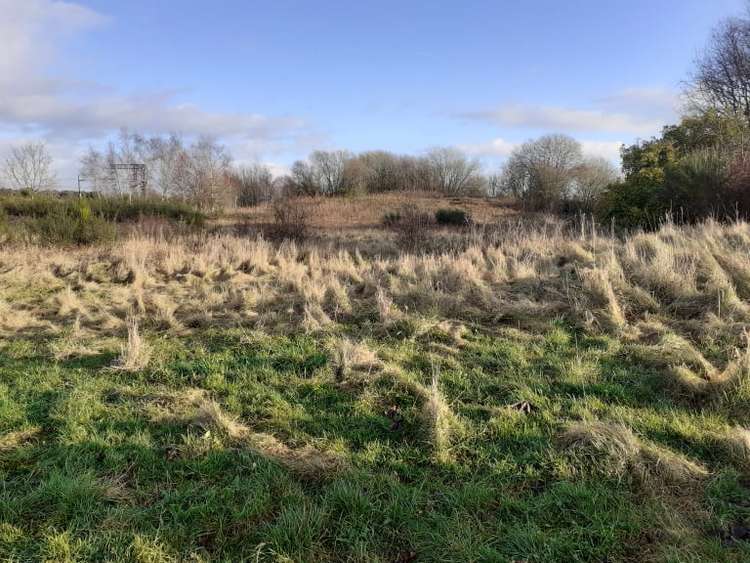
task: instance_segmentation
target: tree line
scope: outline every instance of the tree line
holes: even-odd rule
[[[558,210],[563,202],[589,206],[594,196],[602,191],[617,173],[605,159],[585,158],[580,143],[562,135],[548,135],[515,150],[502,173],[484,174],[479,161],[454,148],[436,147],[419,156],[399,154],[380,150],[356,154],[345,150],[315,150],[305,159],[294,162],[287,174],[275,176],[265,164],[236,164],[225,146],[208,137],[201,137],[188,144],[180,135],[148,136],[123,130],[103,150],[90,148],[81,161],[80,176],[87,190],[105,194],[127,196],[148,194],[188,201],[204,208],[232,205],[251,206],[277,197],[290,196],[330,196],[390,192],[434,192],[449,196],[507,195],[518,198],[531,208]],[[6,163],[6,179],[13,187],[35,191],[53,188],[55,179],[50,172],[51,158],[42,142],[16,148]],[[132,170],[121,170],[118,165],[144,163],[146,177],[142,179],[133,175]]]

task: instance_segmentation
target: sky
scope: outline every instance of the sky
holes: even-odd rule
[[[531,0],[521,1],[307,0],[75,0],[0,0],[0,158],[15,144],[42,139],[49,145],[61,185],[73,186],[81,155],[91,146],[100,148],[123,127],[146,134],[210,135],[228,146],[236,161],[268,163],[279,173],[314,149],[385,150],[418,154],[436,146],[454,146],[481,160],[487,171],[499,167],[515,145],[547,133],[566,133],[581,141],[586,152],[617,161],[619,145],[658,134],[662,126],[679,118],[682,85],[715,25],[728,16],[745,14],[746,0]]]

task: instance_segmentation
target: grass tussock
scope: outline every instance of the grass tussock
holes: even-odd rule
[[[149,363],[151,356],[151,347],[142,337],[140,333],[138,319],[134,316],[130,316],[127,321],[127,344],[122,347],[120,355],[113,367],[118,370],[129,372],[135,372],[144,369]]]
[[[663,483],[675,485],[686,484],[705,478],[709,474],[704,467],[669,450],[641,440],[628,428],[622,424],[602,422],[577,422],[568,426],[559,438],[560,444],[570,451],[582,453],[593,462],[593,467],[619,478],[629,476],[650,487]]]
[[[41,427],[31,427],[22,430],[14,431],[0,435],[0,454],[7,453],[12,451],[37,437],[41,432]]]
[[[441,463],[448,463],[454,460],[452,452],[452,443],[458,424],[456,416],[450,408],[440,390],[439,384],[440,374],[439,369],[433,365],[433,372],[430,386],[423,391],[425,398],[422,408],[422,419],[436,460]]]
[[[308,479],[320,479],[329,477],[345,468],[346,464],[341,456],[322,451],[309,444],[298,448],[292,448],[268,433],[255,432],[236,417],[226,412],[222,406],[201,389],[191,389],[181,393],[169,393],[154,397],[149,409],[152,421],[177,423],[197,427],[204,431],[227,439],[228,443],[233,446],[248,449],[263,457],[275,462],[296,474]]]
[[[354,342],[347,338],[343,338],[336,341],[333,346],[332,355],[332,365],[335,379],[340,382],[351,376],[354,372],[371,373],[381,367],[381,363],[374,352],[365,344],[361,342]]]

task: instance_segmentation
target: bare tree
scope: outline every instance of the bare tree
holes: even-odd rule
[[[610,161],[602,157],[590,157],[585,159],[574,173],[575,178],[572,196],[581,211],[592,212],[597,201],[607,188],[611,184],[617,180],[618,176],[618,172]]]
[[[4,165],[4,174],[11,187],[18,189],[27,189],[35,191],[52,188],[56,182],[55,176],[51,169],[53,160],[44,141],[11,147],[10,155],[6,158]]]
[[[742,118],[750,124],[750,19],[734,18],[725,21],[714,31],[706,51],[696,61],[696,69],[688,84],[688,97],[695,107],[702,110],[714,108],[724,115],[731,115]]]
[[[95,191],[117,195],[129,196],[141,194],[148,186],[149,181],[147,168],[146,186],[133,178],[132,172],[118,170],[117,166],[128,164],[146,164],[149,158],[148,145],[147,140],[137,133],[131,133],[123,127],[120,131],[116,141],[110,141],[103,153],[91,147],[81,160],[81,176],[92,186]]]
[[[166,198],[178,191],[176,170],[181,156],[185,151],[182,139],[179,135],[173,133],[168,138],[154,137],[146,141],[147,149],[144,160],[147,165],[149,184],[159,192],[162,197]]]
[[[544,136],[536,140],[527,142],[513,151],[503,169],[503,181],[504,191],[520,199],[532,209],[547,210],[555,210],[570,195],[579,167],[583,162],[583,155],[580,143],[565,135],[554,134]]]
[[[487,194],[491,197],[498,197],[504,194],[503,185],[503,179],[502,174],[492,173],[487,176],[486,180]]]
[[[454,195],[462,194],[477,190],[481,182],[479,177],[480,165],[479,161],[475,159],[470,160],[460,151],[454,148],[440,147],[428,151],[427,160],[435,188],[445,194]]]
[[[199,138],[189,146],[185,146],[181,137],[175,134],[165,137],[156,136],[149,138],[123,129],[116,140],[109,143],[103,153],[91,147],[81,161],[81,174],[96,191],[127,196],[140,194],[150,188],[164,197],[175,196],[208,208],[231,203],[232,198],[230,177],[229,177],[231,158],[225,146],[208,137]],[[136,183],[126,174],[118,173],[117,165],[134,163],[146,165],[147,186]]]
[[[291,190],[297,195],[315,195],[321,192],[321,187],[314,169],[311,164],[305,161],[299,160],[292,165],[288,188],[292,188]]]
[[[188,167],[183,172],[182,182],[179,188],[187,198],[202,207],[213,208],[230,203],[230,191],[229,170],[231,162],[231,158],[225,146],[217,143],[212,137],[202,136],[190,147],[186,160],[184,157],[182,165]]]
[[[346,189],[346,168],[347,162],[353,157],[349,151],[314,151],[310,156],[309,160],[318,179],[323,193],[331,195],[343,193]]]
[[[230,179],[235,188],[237,197],[237,206],[253,206],[271,199],[274,188],[273,176],[268,166],[261,164],[253,164],[248,166],[241,166],[237,168],[230,173]]]

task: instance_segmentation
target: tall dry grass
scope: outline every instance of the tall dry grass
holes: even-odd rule
[[[638,233],[624,240],[590,230],[567,230],[557,223],[543,222],[532,227],[519,223],[492,232],[476,231],[462,234],[460,243],[434,252],[368,253],[329,244],[283,242],[275,245],[265,240],[223,235],[170,239],[135,237],[116,246],[59,250],[30,246],[10,246],[0,250],[0,333],[10,336],[24,330],[59,334],[75,317],[89,334],[120,335],[132,311],[142,319],[140,328],[179,331],[208,326],[246,326],[273,331],[303,330],[320,331],[355,320],[383,327],[429,316],[491,329],[498,324],[532,327],[563,317],[589,331],[609,333],[639,346],[641,359],[667,367],[686,390],[722,389],[744,378],[746,360],[738,361],[747,345],[744,334],[750,315],[750,227],[747,223],[721,224],[713,222],[681,228],[669,224],[654,233]],[[721,342],[727,354],[707,359],[700,352]]]

